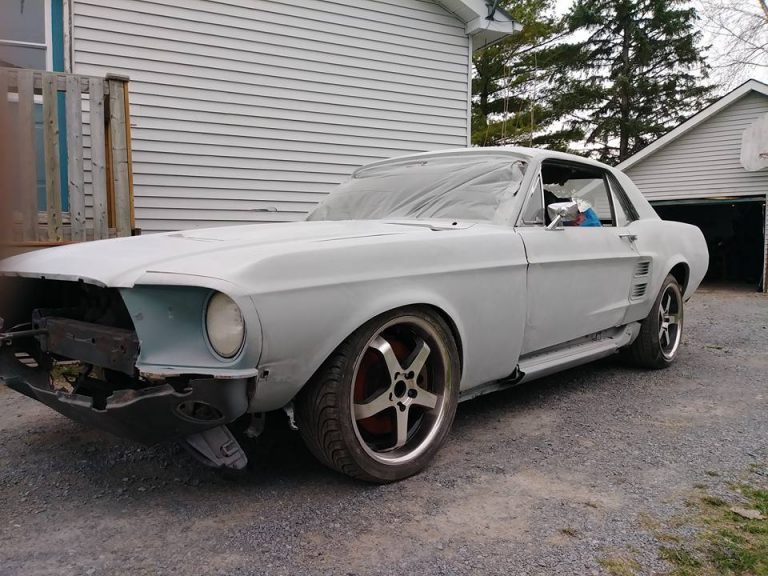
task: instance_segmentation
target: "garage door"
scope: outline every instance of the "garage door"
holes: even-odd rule
[[[654,207],[661,218],[693,224],[701,229],[707,241],[710,254],[710,263],[707,280],[721,282],[760,285],[764,270],[765,252],[765,197],[748,197],[744,198],[670,201],[653,203]]]

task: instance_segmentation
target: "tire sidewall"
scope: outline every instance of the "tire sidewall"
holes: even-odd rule
[[[648,317],[650,336],[655,354],[654,360],[659,367],[665,367],[671,365],[676,359],[682,345],[682,336],[684,324],[684,313],[683,296],[681,288],[675,277],[670,274],[666,278],[653,305],[653,307]],[[672,357],[668,358],[663,354],[659,334],[660,327],[659,320],[659,312],[662,300],[670,285],[677,293],[679,308],[679,328],[681,341]]]

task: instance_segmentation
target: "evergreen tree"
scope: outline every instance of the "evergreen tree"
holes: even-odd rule
[[[545,46],[557,40],[565,31],[564,23],[553,16],[553,0],[508,0],[498,3],[518,22],[522,24],[522,31],[476,53],[473,60],[474,64],[472,116],[472,141],[474,145],[491,146],[508,144],[527,145],[545,145],[563,150],[569,140],[580,137],[578,133],[574,135],[572,130],[562,130],[547,134],[546,129],[557,119],[539,91],[541,73],[537,65],[537,54]]]
[[[576,37],[585,36],[585,40],[558,45],[539,57],[552,70],[549,93],[553,99],[555,113],[561,115],[572,128],[583,129],[588,151],[603,161],[615,164],[634,154],[703,107],[712,89],[706,82],[708,67],[703,56],[696,24],[696,11],[684,0],[577,0],[567,16],[569,29]]]

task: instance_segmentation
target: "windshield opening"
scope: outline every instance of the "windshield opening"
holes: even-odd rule
[[[411,158],[406,160],[361,168],[346,182],[342,184],[316,207],[308,216],[307,220],[454,219],[492,221],[501,203],[514,196],[522,181],[526,164],[524,160],[507,155],[461,156],[456,155],[431,158]]]

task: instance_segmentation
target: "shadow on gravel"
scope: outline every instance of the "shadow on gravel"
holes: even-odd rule
[[[65,486],[75,484],[83,491],[97,493],[106,499],[121,499],[137,484],[145,487],[144,497],[160,498],[177,493],[181,485],[195,490],[195,497],[206,499],[228,491],[261,492],[270,488],[314,487],[333,488],[349,493],[367,492],[378,487],[355,481],[324,467],[308,452],[298,433],[291,431],[282,412],[269,415],[267,429],[258,444],[245,446],[250,460],[248,468],[241,472],[224,472],[206,468],[195,460],[179,444],[169,443],[147,448],[80,425],[58,416],[39,421],[23,441],[12,444],[24,454],[13,455],[11,446],[5,445],[6,457],[21,457],[42,474],[55,471],[58,483]],[[480,397],[459,405],[456,421],[450,443],[459,449],[470,448],[471,439],[464,436],[463,432],[480,431],[501,416],[511,418],[535,408],[553,394],[565,400],[571,395],[632,380],[637,371],[626,367],[617,359],[611,358],[510,389]],[[105,490],[105,486],[118,486],[116,490]]]
[[[549,397],[556,396],[566,399],[571,395],[586,392],[598,392],[603,386],[632,385],[634,380],[645,371],[630,367],[618,357],[610,357],[605,359],[504,390],[488,394],[459,404],[456,421],[454,427],[461,428],[483,426],[485,419],[494,418],[502,414],[507,416],[533,408]]]

